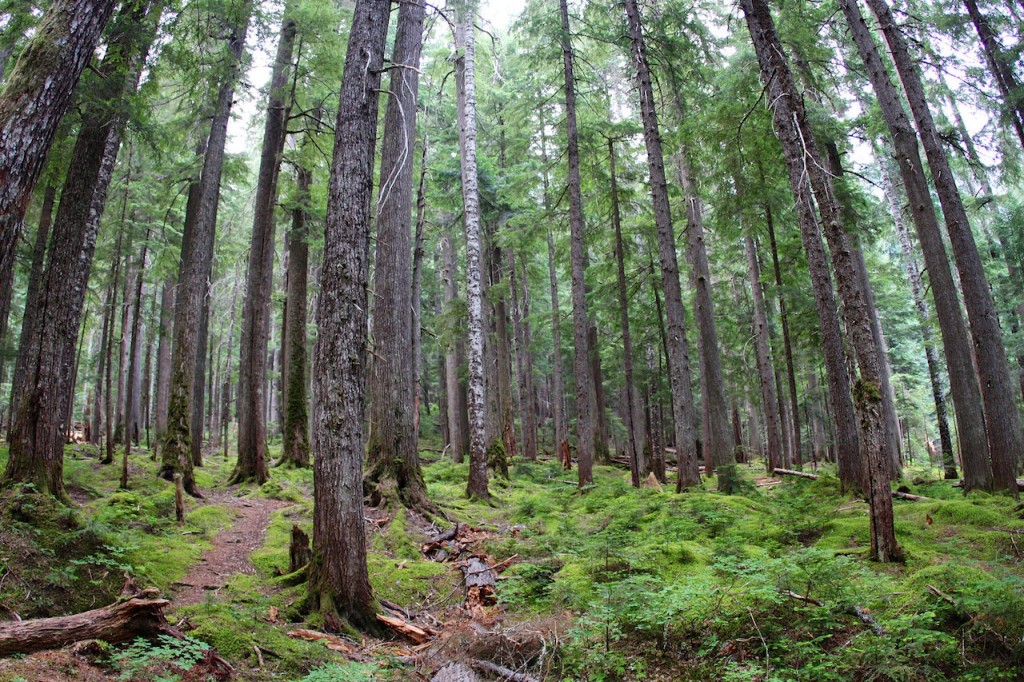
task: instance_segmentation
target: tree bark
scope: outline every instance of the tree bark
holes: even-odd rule
[[[964,206],[929,107],[918,67],[912,59],[906,42],[885,0],[868,0],[868,5],[877,18],[893,58],[924,148],[944,217],[958,271],[974,347],[985,414],[985,424],[988,435],[993,487],[1018,496],[1015,474],[1024,446],[1024,439],[998,318]]]
[[[101,77],[95,86],[96,104],[85,112],[55,221],[46,271],[36,307],[33,327],[22,352],[29,358],[21,385],[14,390],[20,396],[12,431],[10,456],[2,483],[31,481],[60,499],[65,499],[62,473],[67,417],[72,399],[75,352],[88,278],[99,224],[120,143],[121,116],[110,112],[137,85],[140,69],[154,36],[157,11],[151,11],[148,2],[124,7],[110,37],[105,58],[97,69]],[[5,90],[9,93],[27,57],[23,55]],[[54,29],[44,22],[40,32]],[[0,233],[0,261],[4,247]],[[0,215],[11,217],[0,205]],[[0,121],[3,117],[3,105],[0,101]],[[10,130],[11,118],[3,129]]]
[[[621,224],[615,157],[614,141],[609,138],[608,143],[611,202],[611,217],[614,233],[620,330],[622,335],[624,375],[626,396],[625,414],[626,418],[626,450],[630,462],[631,480],[634,487],[640,486],[642,452],[638,434],[639,420],[635,412],[635,399],[636,393],[633,366],[633,352],[629,321],[628,301]]]
[[[13,391],[24,382],[24,376],[27,369],[29,354],[21,349],[28,349],[29,338],[34,327],[38,308],[39,293],[43,283],[45,260],[51,225],[56,194],[56,184],[50,183],[45,190],[39,218],[39,225],[35,236],[31,267],[27,284],[24,312],[21,325],[19,344],[14,373],[12,377],[12,388],[11,405],[18,405],[18,397]]]
[[[793,444],[793,464],[797,470],[802,469],[803,462],[801,440],[801,430],[796,379],[786,299],[783,290],[783,283],[773,218],[770,207],[766,202],[765,207],[766,224],[768,231],[772,256],[773,269],[779,305],[779,312],[781,323],[788,381],[790,404],[792,414]]]
[[[578,481],[581,488],[593,482],[592,470],[595,444],[595,401],[593,377],[591,371],[585,281],[585,243],[582,205],[573,61],[567,5],[567,0],[560,0],[565,107],[567,134],[569,217],[570,230],[574,347],[575,351],[574,368],[576,393]]]
[[[368,413],[369,428],[366,481],[374,504],[401,505],[420,511],[432,509],[423,479],[418,454],[414,416],[416,397],[414,382],[412,295],[413,290],[411,230],[416,112],[425,7],[420,0],[400,4],[398,16],[387,109],[385,115],[380,167],[380,184],[377,205],[376,251],[373,302],[373,333],[374,357],[368,377]]]
[[[318,336],[314,351],[313,392],[314,529],[313,556],[309,571],[309,606],[322,615],[326,629],[339,632],[348,625],[378,632],[377,605],[369,581],[363,520],[362,463],[364,452],[365,389],[367,360],[368,269],[375,140],[377,129],[378,100],[389,16],[390,0],[357,0],[348,42],[338,111],[329,189],[324,254],[317,308]]]
[[[748,234],[744,239],[753,303],[753,319],[756,357],[762,401],[762,409],[765,417],[767,437],[767,453],[766,468],[769,474],[773,473],[776,467],[783,467],[782,441],[779,405],[776,393],[775,376],[769,339],[768,323],[764,300],[757,251],[752,237]]]
[[[267,373],[266,363],[271,317],[271,292],[273,284],[275,229],[275,209],[277,201],[277,184],[287,130],[288,102],[286,89],[291,76],[296,26],[293,1],[285,4],[276,53],[272,69],[254,204],[253,228],[251,237],[241,333],[238,393],[239,434],[237,463],[230,482],[239,483],[251,480],[260,485],[270,478],[267,463],[267,425],[264,419]]]
[[[292,211],[292,224],[288,236],[287,304],[285,308],[286,375],[284,440],[282,462],[297,467],[309,467],[309,432],[307,378],[307,329],[308,267],[309,247],[308,243],[307,210],[312,173],[300,166],[297,170],[297,204]]]
[[[102,31],[117,4],[116,0],[54,0],[36,27],[34,36],[16,62],[0,93],[0,177],[3,181],[0,191],[0,280],[13,268],[16,246],[25,212],[60,122],[67,110],[80,75],[91,58]]]
[[[463,7],[457,21],[456,48],[462,52],[456,63],[456,72],[463,203],[466,238],[469,378],[468,395],[470,469],[466,495],[484,500],[489,499],[485,434],[483,282],[482,261],[482,249],[476,151],[476,119],[474,7]]]
[[[855,402],[859,419],[861,445],[864,458],[871,527],[871,556],[880,562],[900,561],[903,553],[895,538],[891,490],[889,484],[889,462],[883,435],[878,354],[873,340],[865,293],[861,287],[829,174],[824,171],[823,158],[819,152],[802,100],[794,82],[766,0],[742,0],[742,7],[758,58],[790,178],[791,187],[799,209],[809,211],[810,204],[800,199],[808,180],[819,210],[827,239],[851,343],[855,352],[860,375],[855,387]]]
[[[925,353],[939,433],[942,462],[944,469],[944,477],[949,480],[958,478],[951,435],[947,415],[946,404],[939,360],[934,344],[931,325],[931,316],[920,271],[908,230],[903,218],[903,207],[892,181],[889,166],[882,161],[881,165],[883,188],[887,198],[899,241],[918,316]]]
[[[890,79],[859,7],[853,0],[840,0],[861,59],[864,63],[886,123],[924,259],[938,318],[947,368],[949,373],[967,489],[992,489],[992,477],[981,390],[975,372],[962,313],[933,202],[928,186],[914,131],[905,113],[896,88]]]
[[[538,454],[537,437],[537,401],[533,373],[533,364],[531,350],[531,333],[529,319],[529,293],[527,285],[526,263],[522,262],[520,279],[516,269],[514,254],[509,253],[509,277],[512,300],[512,314],[514,331],[516,342],[516,353],[519,395],[519,408],[524,459],[535,462]]]
[[[699,484],[700,480],[697,458],[690,366],[686,339],[685,316],[680,285],[674,233],[654,96],[639,10],[636,0],[625,0],[626,17],[631,38],[631,53],[640,95],[641,112],[658,240],[658,248],[667,322],[669,378],[672,393],[673,420],[678,463],[677,491]]]
[[[466,426],[467,407],[465,390],[460,379],[459,372],[462,365],[461,340],[459,331],[451,324],[448,336],[448,345],[444,356],[446,388],[448,405],[448,426],[451,445],[451,455],[454,462],[461,463],[469,450],[468,430]],[[449,323],[453,323],[454,305],[458,298],[458,290],[456,274],[456,259],[450,233],[446,227],[440,238],[440,246],[442,265],[440,272],[444,290],[444,314]]]
[[[170,387],[170,369],[175,293],[175,287],[172,280],[168,279],[162,283],[160,302],[159,337],[157,356],[155,408],[155,440],[157,444],[162,443],[166,433]]]
[[[197,200],[196,220],[192,234],[184,236],[176,297],[167,431],[163,445],[161,476],[170,479],[176,471],[182,473],[185,490],[192,495],[198,495],[193,473],[192,440],[202,435],[192,433],[193,400],[197,382],[196,369],[204,305],[212,264],[212,247],[215,230],[227,127],[252,7],[251,2],[246,0],[230,23],[228,42],[230,62],[220,84],[205,155]]]
[[[710,271],[704,237],[703,209],[687,150],[681,146],[679,154],[679,166],[680,182],[685,196],[687,223],[686,228],[687,252],[691,267],[691,280],[694,291],[694,307],[700,350],[700,367],[704,423],[707,434],[703,446],[712,466],[717,469],[735,462],[734,451],[729,421],[729,408],[725,390],[721,364],[721,352],[716,328]]]

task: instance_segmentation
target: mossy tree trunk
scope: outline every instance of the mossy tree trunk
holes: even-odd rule
[[[292,223],[288,235],[287,304],[285,308],[286,344],[285,353],[287,353],[286,374],[284,443],[281,463],[303,468],[309,466],[309,443],[307,373],[307,333],[308,261],[309,250],[306,218],[312,174],[309,170],[299,167],[296,172],[297,178],[297,204],[292,210]]]

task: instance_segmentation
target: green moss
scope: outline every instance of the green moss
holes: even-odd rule
[[[368,566],[371,583],[377,597],[389,600],[400,605],[413,607],[423,604],[428,598],[447,595],[457,588],[461,576],[453,566],[422,560],[398,560],[371,553],[368,557]]]
[[[965,525],[990,528],[998,526],[1007,521],[1007,517],[992,507],[988,500],[982,499],[975,500],[949,500],[934,504],[927,505],[927,511],[935,521],[948,524]]]

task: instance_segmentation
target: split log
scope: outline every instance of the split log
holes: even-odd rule
[[[804,478],[813,480],[817,480],[821,477],[817,474],[814,474],[801,471],[777,468],[773,470],[775,475],[786,475]]]
[[[460,663],[451,662],[445,665],[431,678],[431,682],[479,682],[479,678],[471,669]]]
[[[312,554],[308,535],[297,525],[293,525],[291,531],[291,537],[289,549],[289,574],[294,573],[307,565],[312,560]]]
[[[308,629],[300,628],[288,632],[287,635],[290,637],[307,641],[322,641],[327,649],[350,656],[358,652],[358,646],[335,635],[320,632]]]
[[[97,639],[112,643],[121,643],[140,637],[154,636],[169,629],[162,611],[170,602],[157,597],[158,591],[150,589],[142,592],[141,596],[86,612],[66,616],[0,623],[0,657],[20,653],[25,654],[48,649],[60,648],[82,640]]]
[[[501,680],[507,680],[511,682],[538,682],[537,678],[521,673],[519,673],[510,669],[485,660],[475,660],[472,665],[478,669],[499,675]]]

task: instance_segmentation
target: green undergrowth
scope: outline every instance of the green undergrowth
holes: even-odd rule
[[[508,487],[493,486],[494,507],[464,500],[465,465],[438,462],[426,470],[431,496],[462,519],[498,530],[487,549],[499,559],[515,554],[524,559],[506,571],[498,595],[511,613],[535,618],[568,610],[577,616],[559,654],[563,679],[884,680],[1017,679],[1024,660],[1024,560],[1012,542],[1024,547],[1022,511],[1010,497],[972,493],[966,497],[947,482],[922,476],[908,490],[932,499],[920,502],[895,501],[897,535],[908,556],[905,565],[883,565],[868,560],[870,534],[867,503],[842,494],[834,472],[824,471],[820,480],[788,479],[780,485],[757,489],[752,482],[759,470],[743,466],[737,469],[739,495],[718,494],[714,479],[679,496],[670,488],[633,490],[623,470],[595,467],[595,485],[582,496],[573,483],[575,472],[565,472],[554,462],[516,464]],[[869,614],[886,634],[880,636],[860,619],[858,611]],[[790,597],[789,592],[825,604],[820,606]]]
[[[102,606],[114,600],[127,575],[143,586],[153,586],[165,592],[196,562],[212,535],[229,524],[233,514],[221,507],[189,501],[186,525],[179,528],[174,519],[174,492],[173,485],[156,477],[157,467],[146,450],[135,450],[130,461],[129,490],[119,490],[120,456],[116,464],[100,465],[98,450],[77,444],[68,448],[65,459],[65,480],[73,503],[68,507],[42,495],[30,485],[4,490],[0,510],[0,604],[23,617],[64,615]],[[209,489],[221,473],[215,465],[196,473],[200,489]],[[6,464],[7,451],[0,449],[0,469]]]

